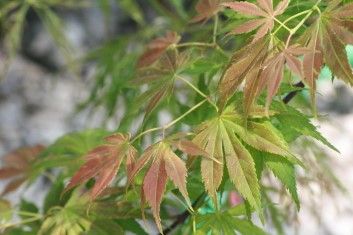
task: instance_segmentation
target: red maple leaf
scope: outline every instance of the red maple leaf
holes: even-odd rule
[[[162,54],[167,50],[170,45],[176,44],[180,41],[180,37],[176,32],[172,31],[167,31],[166,34],[166,38],[158,38],[154,40],[147,45],[148,50],[143,53],[139,58],[135,67],[135,69],[139,69],[139,68],[153,65],[154,63],[158,61]]]
[[[199,14],[190,20],[190,23],[194,23],[197,22],[202,21],[206,22],[207,21],[218,11],[220,3],[223,0],[200,0],[196,6],[196,10]]]
[[[274,11],[273,6],[272,0],[257,0],[257,2],[261,8],[252,3],[244,2],[233,2],[223,3],[222,5],[230,8],[237,12],[248,15],[264,17],[260,19],[250,20],[239,26],[227,34],[227,35],[247,33],[259,28],[253,40],[253,42],[265,36],[268,31],[271,31],[274,26],[275,17],[282,14],[289,4],[289,0],[284,0],[280,2]]]
[[[130,135],[129,133],[124,136],[119,133],[104,138],[104,140],[115,145],[102,145],[95,148],[85,155],[79,158],[85,160],[89,160],[81,166],[77,173],[73,176],[70,182],[64,190],[63,193],[76,186],[93,177],[98,174],[99,175],[93,188],[91,192],[90,199],[90,204],[109,184],[114,178],[118,171],[124,157],[126,157],[126,170],[130,178],[135,163],[135,159],[137,155],[137,151],[134,147],[129,144]]]
[[[4,157],[2,161],[7,165],[0,169],[0,179],[7,179],[15,177],[19,177],[12,181],[7,185],[2,193],[4,195],[16,189],[27,180],[30,176],[30,165],[31,161],[39,155],[45,148],[45,146],[39,144],[34,146],[25,148],[21,148],[15,151]]]

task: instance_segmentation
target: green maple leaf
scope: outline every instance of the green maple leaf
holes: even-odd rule
[[[278,155],[276,157],[285,159],[295,164],[302,164],[291,152],[287,144],[279,132],[268,121],[258,122],[250,120],[245,123],[242,115],[229,108],[224,111],[220,116],[203,123],[195,130],[196,135],[193,141],[211,155],[217,162],[209,158],[203,158],[201,161],[201,172],[206,191],[208,192],[215,205],[217,206],[217,197],[216,193],[221,183],[223,175],[223,163],[225,160],[230,179],[234,184],[236,188],[256,211],[259,213],[261,219],[263,219],[262,214],[259,187],[255,166],[253,158],[244,144],[244,142],[248,145],[258,150]]]
[[[257,235],[266,235],[266,233],[258,227],[247,220],[240,219],[233,216],[227,212],[223,212],[221,213],[210,213],[202,215],[196,217],[196,223],[201,226],[196,230],[196,235],[218,234],[225,234],[229,235],[233,234],[235,235],[239,233],[245,235],[250,235],[248,234]]]

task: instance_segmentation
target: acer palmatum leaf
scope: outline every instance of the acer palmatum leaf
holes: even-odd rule
[[[0,169],[0,179],[9,179],[15,177],[20,177],[15,179],[8,183],[1,195],[5,195],[15,190],[20,186],[30,177],[31,171],[31,161],[35,159],[45,148],[45,146],[39,144],[31,147],[23,148],[16,150],[3,158],[2,160],[6,165]]]
[[[348,60],[345,48],[345,44],[353,44],[353,21],[343,18],[349,18],[353,17],[353,2],[342,7],[337,8],[342,1],[338,0],[334,1],[330,1],[330,3],[323,13],[316,20],[304,33],[300,40],[301,44],[308,47],[310,51],[304,55],[304,63],[303,67],[304,71],[304,77],[303,81],[310,89],[312,103],[315,107],[315,99],[316,81],[325,63],[329,67],[333,74],[348,84],[353,85],[353,72]]]
[[[271,102],[273,98],[277,93],[283,78],[284,68],[284,63],[286,62],[288,68],[291,72],[295,74],[301,78],[303,77],[302,67],[302,63],[296,56],[308,53],[310,50],[306,48],[298,47],[297,45],[293,45],[281,51],[275,53],[272,58],[269,59],[264,65],[264,69],[260,76],[257,91],[256,97],[260,97],[259,96],[266,86],[267,88],[266,109],[268,110]]]
[[[200,0],[196,6],[195,7],[195,8],[198,13],[198,15],[193,18],[188,22],[192,23],[202,21],[206,22],[207,21],[216,13],[219,8],[220,2],[223,0]]]
[[[133,78],[129,84],[136,86],[140,86],[146,84],[150,84],[150,87],[143,93],[137,97],[135,101],[133,106],[133,110],[139,108],[144,104],[147,103],[147,105],[144,120],[145,121],[162,100],[166,97],[170,98],[174,89],[175,80],[174,76],[179,72],[184,69],[187,64],[189,57],[190,51],[186,50],[180,53],[176,48],[172,48],[163,52],[159,59],[158,63],[153,67],[146,67],[138,69],[135,73]]]
[[[180,41],[180,37],[176,32],[172,31],[167,31],[166,33],[166,37],[164,38],[158,38],[154,40],[147,45],[148,50],[143,53],[139,58],[135,67],[135,69],[138,69],[143,67],[150,66],[157,62],[162,55],[164,51],[166,51],[170,45],[176,44]]]
[[[260,19],[250,20],[239,26],[230,32],[226,36],[234,34],[238,34],[247,33],[254,30],[259,27],[260,27],[252,41],[256,41],[261,38],[265,36],[267,32],[272,30],[274,26],[274,17],[282,14],[289,4],[289,0],[284,0],[279,3],[274,11],[273,6],[272,0],[259,0],[257,1],[261,8],[256,5],[252,3],[246,2],[230,2],[224,3],[221,5],[228,7],[237,12],[243,14],[254,16],[264,17]]]
[[[162,227],[159,213],[160,209],[160,205],[166,188],[167,178],[171,179],[174,184],[178,189],[184,198],[188,206],[193,211],[186,187],[186,183],[187,169],[184,162],[172,151],[167,141],[162,142],[159,142],[149,147],[144,151],[144,155],[140,158],[135,167],[128,182],[127,187],[131,184],[134,178],[150,160],[151,161],[143,180],[143,191],[141,197],[141,203],[145,200],[148,202],[151,207],[157,226],[162,234]]]
[[[137,156],[137,150],[133,146],[129,144],[130,137],[129,133],[124,136],[119,133],[107,137],[104,139],[108,142],[116,145],[105,145],[99,146],[92,150],[88,153],[80,158],[83,160],[89,160],[83,164],[72,178],[69,183],[64,190],[62,194],[63,194],[70,189],[82,183],[98,174],[99,175],[91,192],[89,204],[91,204],[96,197],[105,189],[114,178],[125,156],[127,158],[126,163],[126,168],[128,176],[130,177],[132,173],[132,169],[134,168],[135,160]]]
[[[270,42],[269,37],[265,37],[253,43],[248,45],[234,54],[228,64],[224,70],[220,81],[218,86],[218,90],[220,98],[220,111],[222,111],[225,106],[227,102],[239,88],[243,81],[247,79],[249,75],[257,75],[259,70],[262,68],[263,61],[267,58]],[[256,89],[248,89],[248,91],[255,93],[257,92]],[[247,97],[250,96],[254,96],[253,94],[247,93]],[[247,102],[251,104],[251,101]]]
[[[258,150],[275,154],[278,158],[282,158],[287,160],[294,164],[303,165],[291,152],[283,137],[275,127],[269,122],[263,121],[257,122],[247,119],[246,126],[243,116],[235,111],[230,106],[218,117],[207,121],[198,126],[195,131],[196,135],[193,141],[221,163],[225,159],[228,172],[230,177],[236,188],[249,203],[251,207],[258,211],[261,219],[263,219],[262,214],[261,203],[258,182],[254,162],[252,157],[243,142]],[[217,207],[217,191],[223,176],[223,165],[213,161],[208,158],[201,159],[201,171],[202,177],[205,187],[213,202]]]

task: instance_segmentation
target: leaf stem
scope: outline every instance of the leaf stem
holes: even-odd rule
[[[219,21],[218,14],[215,14],[214,17],[215,18],[214,21],[213,37],[213,44],[216,45],[217,45],[216,38],[217,36],[218,22]]]
[[[181,80],[187,84],[198,93],[203,97],[207,99],[208,101],[216,110],[218,113],[218,108],[216,104],[210,100],[210,97],[212,96],[208,96],[201,91],[197,88],[190,82],[186,79],[182,77],[179,75],[175,75],[175,77]]]
[[[196,109],[202,105],[207,101],[209,100],[207,99],[204,100],[194,106],[182,115],[173,121],[161,128],[163,129],[167,129],[169,128],[178,122],[183,118]]]
[[[280,26],[279,28],[282,27],[286,29],[286,30],[290,32],[292,30],[290,28],[286,26],[284,22],[282,22],[275,17],[273,16],[272,18],[281,25]],[[277,28],[276,33],[278,30]]]
[[[296,32],[305,22],[310,16],[313,12],[315,10],[318,8],[318,4],[322,1],[320,0],[318,0],[314,6],[308,11],[306,15],[300,22],[296,27],[290,30],[290,35],[288,37],[286,44],[286,48],[287,48],[291,39],[291,38]]]
[[[194,42],[189,42],[185,43],[177,44],[176,47],[180,47],[195,46],[199,46],[210,47],[214,47],[216,46],[212,43],[195,42]]]
[[[0,225],[0,229],[3,229],[15,226],[16,225],[28,223],[39,220],[45,216],[42,215],[38,215],[40,216],[31,217],[33,218],[26,219],[16,222],[9,224],[4,225]]]
[[[194,106],[186,112],[176,119],[164,126],[150,129],[143,132],[138,135],[133,139],[130,142],[130,144],[132,144],[138,139],[142,136],[148,133],[156,131],[161,130],[164,132],[162,134],[164,139],[165,136],[164,131],[169,128],[178,122],[183,118],[196,109],[209,100],[210,99],[206,98],[204,100]]]

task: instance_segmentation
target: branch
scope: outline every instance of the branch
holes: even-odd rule
[[[296,90],[298,91],[293,91],[288,94],[283,100],[284,103],[287,104],[295,97],[295,95],[299,93],[300,92],[302,91],[300,90]],[[299,82],[293,86],[298,87],[304,88],[304,85],[301,81]]]
[[[163,229],[163,233],[165,235],[169,233],[179,225],[184,223],[189,216],[191,215],[189,211],[187,210],[180,214],[178,215],[176,220],[175,220],[173,224],[172,224],[167,228],[164,231]],[[196,207],[196,206],[200,200],[204,197],[206,193],[204,192],[193,202],[192,206],[193,208]],[[158,234],[161,235],[163,235],[162,234]]]

